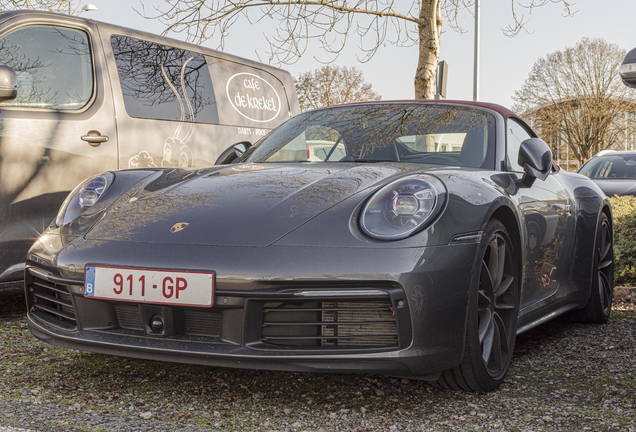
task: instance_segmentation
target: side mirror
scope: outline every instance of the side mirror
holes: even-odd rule
[[[552,168],[552,153],[548,145],[542,140],[538,138],[531,138],[521,142],[518,158],[518,164],[524,168],[524,175],[522,181],[528,187],[532,186],[536,179],[545,180],[550,173]]]
[[[619,72],[624,84],[629,87],[636,88],[636,48],[628,52],[620,68]]]
[[[0,102],[4,102],[12,100],[16,98],[18,92],[17,77],[14,71],[11,67],[7,66],[0,66]]]
[[[215,165],[220,165],[229,164],[238,158],[244,155],[247,150],[252,146],[251,142],[247,141],[242,141],[234,144],[221,153],[221,155],[216,159]]]

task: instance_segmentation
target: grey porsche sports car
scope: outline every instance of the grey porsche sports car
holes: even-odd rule
[[[370,372],[425,379],[447,388],[486,391],[499,387],[510,365],[516,335],[569,311],[588,322],[605,322],[610,316],[613,284],[613,234],[611,209],[607,198],[588,177],[559,170],[547,145],[513,112],[497,105],[455,101],[408,101],[351,104],[315,110],[294,117],[254,145],[239,143],[221,155],[217,165],[206,169],[150,169],[109,172],[86,180],[68,196],[54,222],[29,251],[25,279],[29,330],[38,338],[57,345],[96,352],[151,359],[246,368],[333,372]]]

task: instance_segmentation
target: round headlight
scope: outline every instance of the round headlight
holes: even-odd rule
[[[385,186],[372,195],[363,208],[360,218],[360,228],[367,235],[374,238],[384,240],[395,240],[405,238],[422,229],[437,215],[442,208],[446,197],[446,191],[444,185],[437,178],[427,175],[414,175],[397,180]]]
[[[56,218],[55,224],[59,227],[68,223],[74,220],[78,217],[85,211],[97,202],[112,183],[114,176],[112,173],[105,173],[101,175],[89,178],[75,188],[67,197],[61,207]]]

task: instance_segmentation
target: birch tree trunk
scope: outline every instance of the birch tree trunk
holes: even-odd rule
[[[414,81],[415,95],[415,99],[431,99],[435,97],[437,64],[439,60],[440,39],[442,27],[441,8],[441,0],[421,0],[421,5],[418,28],[419,38],[419,50],[418,63]]]

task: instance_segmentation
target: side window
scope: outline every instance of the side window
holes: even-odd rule
[[[523,168],[518,163],[518,156],[521,142],[527,139],[531,138],[531,136],[526,130],[526,129],[513,119],[507,119],[507,140],[506,155],[508,170],[511,171],[523,172]]]
[[[155,43],[117,35],[110,37],[115,58],[127,113],[133,117],[218,124],[218,113],[208,66],[202,54]]]
[[[78,110],[85,106],[91,99],[93,92],[93,69],[88,35],[83,31],[62,27],[47,25],[32,25],[14,30],[0,38],[0,64],[10,66],[16,72],[18,83],[18,95],[16,99],[0,104],[2,106],[64,110]]]

